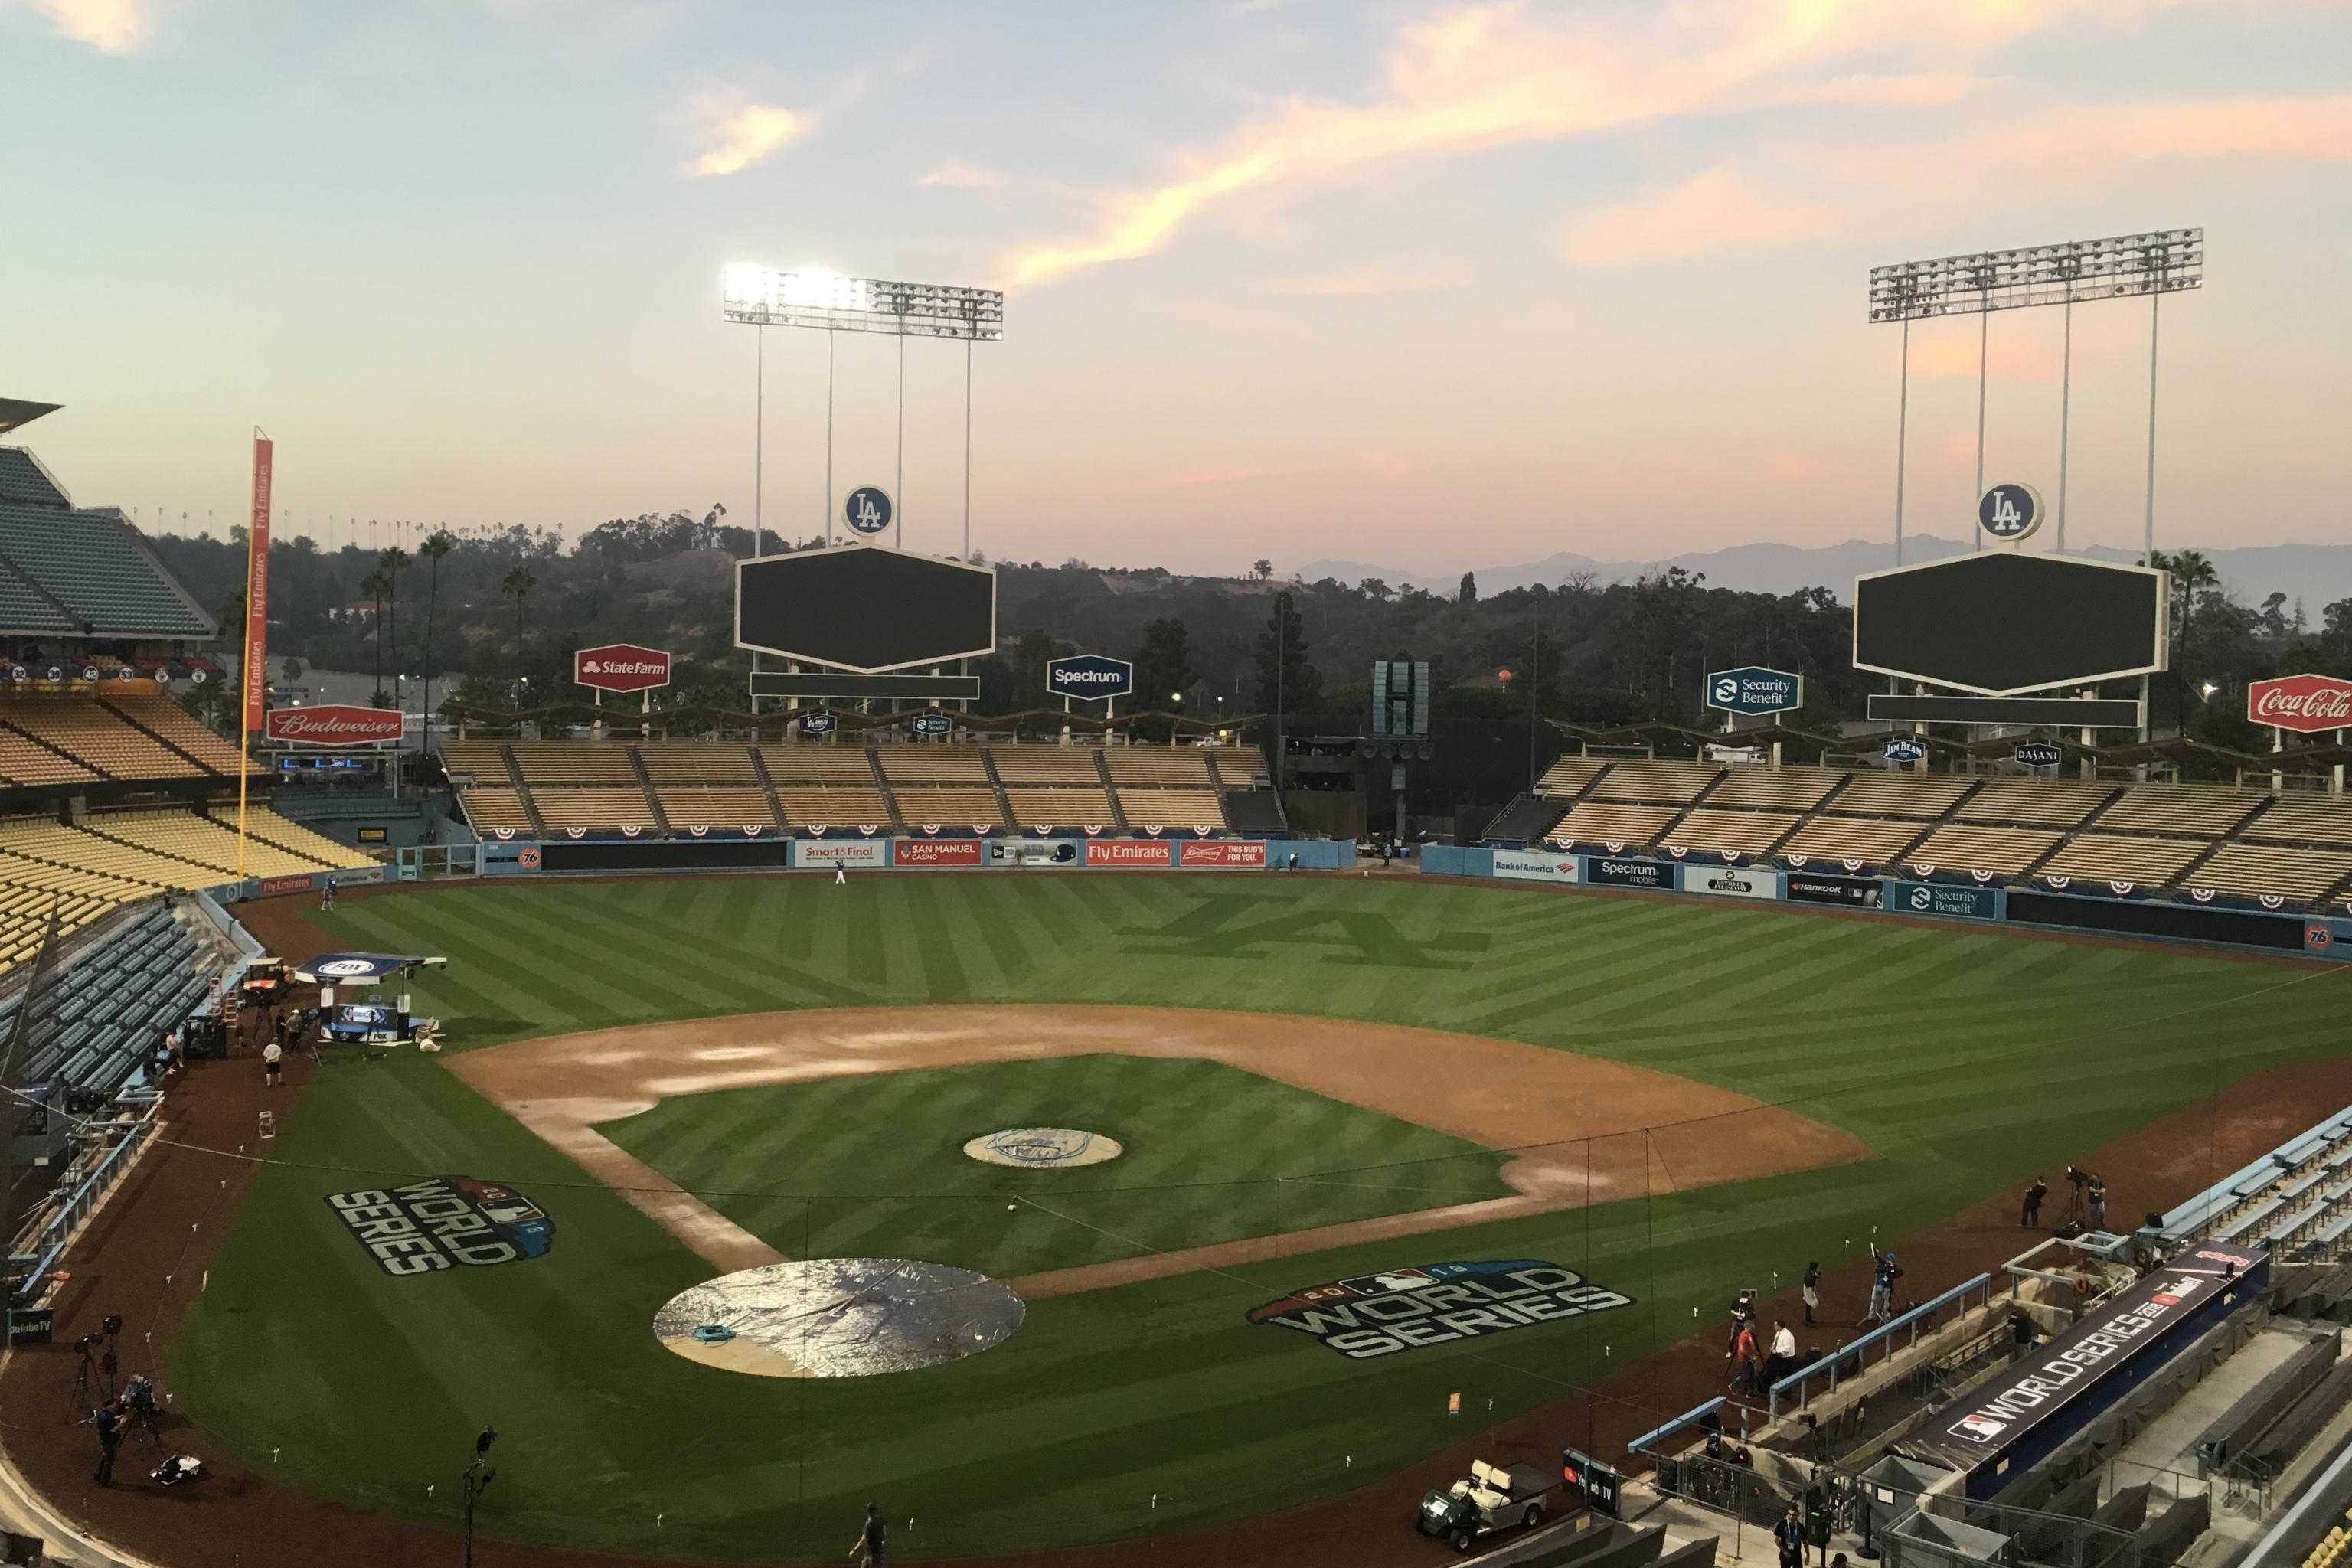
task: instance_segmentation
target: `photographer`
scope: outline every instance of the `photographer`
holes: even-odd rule
[[[96,1411],[93,1417],[100,1447],[100,1456],[94,1476],[94,1484],[100,1487],[110,1487],[112,1471],[122,1439],[125,1418],[117,1402],[110,1400]]]
[[[2087,1192],[2089,1224],[2094,1230],[2105,1231],[2106,1224],[2106,1190],[2102,1177],[2095,1173],[2088,1178]]]

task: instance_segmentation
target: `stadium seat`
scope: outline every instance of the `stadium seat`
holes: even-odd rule
[[[553,785],[531,790],[531,799],[542,822],[551,832],[576,827],[584,830],[614,830],[634,827],[643,831],[656,825],[651,806],[643,788],[632,783],[625,786],[583,785]]]
[[[2173,784],[2152,784],[2135,787],[2100,815],[2093,826],[2099,832],[2140,831],[2210,840],[2225,835],[2262,805],[2266,796],[2251,791]]]
[[[1906,862],[2011,875],[2022,874],[2060,842],[2062,835],[2056,831],[2017,828],[1958,822],[1939,826],[1922,841],[1905,852]]]
[[[2297,848],[2238,842],[2225,845],[2182,879],[2189,886],[2247,897],[2274,896],[2304,903],[2319,898],[2352,873],[2352,850]]]
[[[780,782],[774,787],[788,828],[816,826],[834,828],[891,826],[892,819],[879,790],[869,782],[862,786],[845,784],[833,786],[789,785]]]
[[[634,784],[637,775],[627,746],[612,742],[517,742],[508,746],[524,786],[534,789],[542,784]]]
[[[1536,786],[1538,793],[1551,796],[1572,795],[1580,793],[1610,766],[1606,759],[1595,759],[1579,755],[1563,755],[1544,771]]]
[[[1118,798],[1123,816],[1131,826],[1186,829],[1205,826],[1223,828],[1225,821],[1218,793],[1206,789],[1120,789]]]
[[[908,826],[975,826],[984,825],[999,828],[1008,826],[995,793],[983,780],[981,784],[904,785],[893,787],[900,816]]]
[[[639,743],[634,748],[643,762],[648,777],[659,783],[757,784],[757,775],[749,748],[740,742],[671,742]]]
[[[1960,822],[2072,828],[2083,823],[2095,808],[2116,793],[2114,786],[2085,785],[2065,781],[2051,781],[2000,777],[1987,780],[1954,814]]]
[[[1110,826],[1116,821],[1108,795],[1101,787],[1016,787],[1008,782],[1004,789],[1018,827],[1041,826],[1065,828]]]
[[[759,744],[755,749],[770,777],[780,787],[785,784],[854,783],[872,786],[876,776],[870,749],[861,744],[818,742],[790,742]]]
[[[2080,835],[2064,845],[2040,868],[2040,875],[2095,878],[2130,881],[2147,887],[2158,887],[2169,882],[2209,846],[2203,841],[2090,832]]]
[[[1616,762],[1590,792],[1591,799],[1654,805],[1689,805],[1723,776],[1726,770],[1723,764],[1637,759]]]
[[[1808,819],[1780,847],[1778,853],[1784,858],[1801,856],[1811,859],[1850,859],[1874,866],[1893,865],[1905,850],[1927,830],[1927,823],[1917,820],[1820,815]]]
[[[1095,748],[1046,745],[997,745],[989,749],[999,780],[1010,790],[1016,786],[1078,785],[1099,786],[1101,776]]]
[[[1844,771],[1810,768],[1778,768],[1751,765],[1732,766],[1721,783],[1706,796],[1708,808],[1759,808],[1799,813],[1815,808],[1842,784],[1853,775]]]
[[[1579,801],[1547,837],[1549,841],[1560,844],[1606,845],[1615,843],[1637,846],[1650,844],[1677,816],[1677,807],[1611,804],[1587,799]]]
[[[664,816],[674,829],[681,831],[696,826],[731,830],[752,825],[772,830],[780,827],[764,791],[756,784],[663,784],[655,791]]]
[[[2267,843],[2352,847],[2352,800],[2312,792],[2289,794],[2275,798],[2239,833],[2242,839]]]
[[[877,746],[873,754],[880,763],[885,777],[891,785],[949,784],[987,787],[990,783],[986,759],[981,748],[969,746],[917,745]]]
[[[1255,746],[1220,746],[1202,749],[1202,754],[1210,763],[1221,788],[1234,790],[1268,786],[1270,778],[1265,752]]]
[[[1972,787],[1974,781],[1958,776],[1867,770],[1857,773],[1828,805],[1839,816],[1905,818],[1932,818],[1943,816]]]
[[[1215,787],[1206,755],[1198,748],[1143,746],[1107,747],[1102,755],[1112,783],[1123,791],[1130,786],[1205,791]]]
[[[1664,835],[1664,843],[1687,849],[1764,854],[1793,827],[1798,820],[1796,813],[1708,809],[1693,810]]]

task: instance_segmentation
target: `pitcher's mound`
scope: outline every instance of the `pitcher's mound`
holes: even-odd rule
[[[963,1153],[978,1161],[997,1165],[1029,1168],[1093,1165],[1108,1161],[1123,1154],[1123,1145],[1116,1139],[1081,1130],[1030,1127],[1005,1130],[970,1140],[963,1147]]]
[[[732,1371],[771,1377],[852,1377],[912,1370],[961,1359],[1001,1342],[1022,1325],[1026,1307],[1014,1290],[996,1280],[966,1269],[908,1259],[839,1258],[761,1266],[721,1276],[674,1296],[656,1314],[653,1331],[667,1348],[691,1360]]]

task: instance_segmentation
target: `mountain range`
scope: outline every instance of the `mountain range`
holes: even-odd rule
[[[1853,580],[1860,574],[1896,565],[1892,541],[1851,540],[1822,548],[1759,542],[1643,562],[1605,562],[1574,552],[1559,552],[1533,563],[1475,567],[1475,581],[1482,595],[1539,584],[1557,586],[1583,573],[1601,584],[1626,582],[1675,566],[1705,574],[1708,585],[1781,595],[1817,585],[1830,587],[1842,601],[1851,602]],[[2352,545],[2289,544],[2205,550],[2228,590],[2240,601],[2257,605],[2273,591],[2301,601],[2314,625],[2326,603],[2352,596]],[[1360,562],[1323,559],[1299,566],[1292,575],[1309,583],[1329,577],[1351,584],[1371,576],[1398,588],[1410,584],[1450,597],[1458,591],[1459,574],[1433,575]],[[1972,543],[1926,534],[1906,537],[1904,560],[1910,564],[1973,549]],[[2077,553],[2093,560],[2129,563],[2140,559],[2136,552],[2095,546]]]

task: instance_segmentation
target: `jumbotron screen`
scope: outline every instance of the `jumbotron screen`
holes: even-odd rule
[[[813,663],[866,672],[913,668],[992,653],[995,639],[995,576],[992,569],[867,544],[764,557],[738,563],[737,646]]]

